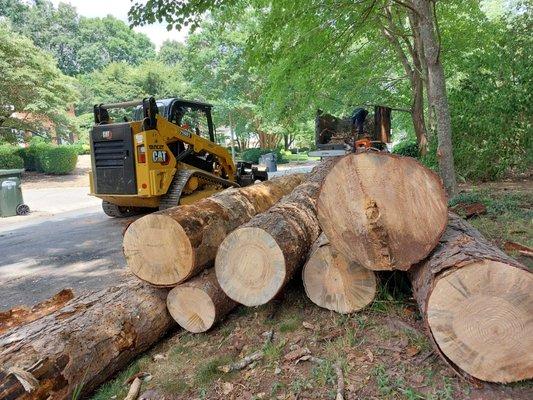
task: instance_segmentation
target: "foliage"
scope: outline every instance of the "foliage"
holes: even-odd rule
[[[533,11],[531,4],[526,12],[495,21],[490,26],[490,40],[481,48],[464,57],[464,65],[462,77],[450,92],[450,100],[453,105],[452,119],[454,132],[454,153],[458,169],[465,178],[473,180],[490,180],[500,178],[512,172],[523,171],[533,164],[533,122],[531,118],[531,111],[533,87],[533,54],[527,50],[533,48],[533,39],[530,34]]]
[[[12,20],[14,30],[32,39],[36,46],[53,54],[57,60],[59,68],[67,75],[73,75],[90,72],[99,69],[112,62],[121,61],[133,64],[138,64],[144,60],[155,58],[154,46],[146,35],[134,32],[123,22],[111,16],[100,18],[85,18],[78,15],[75,8],[69,4],[61,3],[55,8],[50,1],[37,1],[31,6],[20,0],[1,0],[6,3],[6,7],[0,7],[0,16],[4,15]]]
[[[278,164],[288,163],[287,157],[283,150],[279,149],[270,149],[252,148],[242,151],[241,156],[242,160],[245,161],[250,162],[254,164],[258,164],[262,155],[269,153],[276,153],[276,160]]]
[[[43,149],[43,151],[38,154],[39,163],[44,173],[62,175],[71,173],[75,169],[78,157],[78,154],[74,146],[51,146]]]
[[[9,145],[0,145],[0,169],[19,169],[24,168],[24,162],[22,158],[18,155],[18,151],[17,147]]]
[[[409,157],[418,158],[420,154],[419,153],[419,148],[416,140],[408,139],[395,145],[392,151],[392,153],[400,155]]]
[[[65,76],[56,68],[54,59],[48,54],[34,46],[30,40],[12,31],[6,23],[0,22],[0,68],[2,75],[0,82],[0,134],[14,141],[15,137],[9,134],[16,130],[36,131],[49,134],[53,129],[60,137],[76,129],[75,121],[67,112],[68,106],[76,100],[76,94],[72,79]]]
[[[34,171],[43,172],[43,167],[41,161],[41,157],[44,152],[51,148],[51,144],[43,140],[36,139],[31,141],[28,147],[19,149],[18,153],[24,161],[24,166],[26,170],[30,171]]]
[[[136,66],[132,66],[125,63],[112,63],[100,70],[78,77],[78,86],[83,99],[77,105],[77,112],[84,115],[79,121],[86,131],[92,124],[92,109],[94,104],[125,101],[143,98],[149,96],[153,96],[157,98],[174,97],[184,97],[189,90],[189,86],[185,81],[180,65],[169,66],[157,61],[151,60]]]

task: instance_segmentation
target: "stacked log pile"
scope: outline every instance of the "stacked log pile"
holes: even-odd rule
[[[205,332],[222,320],[239,304],[255,306],[267,303],[277,297],[294,277],[300,276],[309,300],[322,308],[345,314],[356,312],[371,304],[377,292],[380,271],[407,271],[428,332],[438,354],[462,375],[492,382],[512,382],[533,377],[532,335],[533,321],[533,275],[523,266],[486,241],[474,228],[448,210],[445,192],[438,176],[414,160],[385,153],[366,152],[324,160],[308,175],[289,175],[245,188],[231,189],[191,205],[181,206],[142,217],[130,225],[124,235],[124,251],[130,271],[144,282],[130,282],[91,297],[74,300],[48,316],[16,328],[0,337],[0,379],[0,397],[13,398],[24,389],[24,372],[39,381],[32,398],[42,398],[50,390],[68,396],[81,381],[86,392],[92,389],[161,337],[172,325],[173,320],[191,333]]]

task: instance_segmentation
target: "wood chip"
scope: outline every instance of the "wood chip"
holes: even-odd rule
[[[257,361],[263,358],[263,351],[257,351],[245,357],[239,361],[231,364],[220,366],[217,369],[223,372],[228,373],[234,371],[241,370],[255,361]]]
[[[132,383],[126,396],[123,400],[137,400],[140,390],[142,382],[140,378],[135,378]]]

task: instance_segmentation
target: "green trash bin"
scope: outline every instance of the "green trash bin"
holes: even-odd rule
[[[24,215],[29,213],[29,207],[23,203],[23,200],[21,188],[21,175],[24,170],[22,169],[12,169],[8,170],[0,170],[0,217],[7,217],[17,215]]]

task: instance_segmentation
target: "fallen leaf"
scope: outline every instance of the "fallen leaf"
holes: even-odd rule
[[[411,381],[417,384],[420,384],[424,382],[425,378],[423,375],[419,374],[415,374],[410,377]]]
[[[154,362],[162,361],[167,359],[167,355],[165,354],[155,354],[152,358]]]
[[[367,347],[366,352],[366,353],[368,361],[372,363],[374,360],[374,356],[372,352]]]
[[[317,326],[308,322],[304,321],[302,324],[304,328],[314,331],[318,331],[320,329]]]
[[[233,389],[234,387],[232,383],[228,382],[224,382],[222,385],[222,390],[223,394],[227,396]]]
[[[412,357],[419,353],[420,349],[418,347],[414,346],[410,346],[405,350],[405,354],[409,357]]]
[[[303,356],[312,354],[308,348],[299,348],[295,350],[288,353],[283,358],[287,361],[293,361]]]

